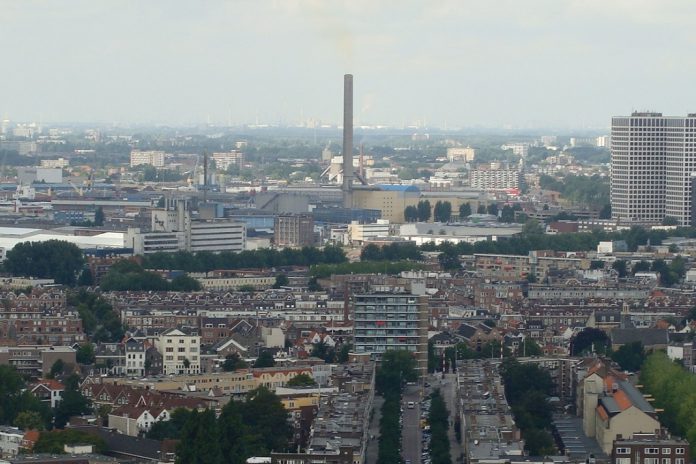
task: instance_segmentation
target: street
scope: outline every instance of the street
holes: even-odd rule
[[[402,404],[403,411],[402,444],[402,455],[404,462],[409,461],[413,464],[421,463],[421,439],[420,416],[420,404],[421,398],[420,391],[420,387],[416,385],[407,385],[404,390]],[[412,410],[408,408],[408,402],[413,402],[415,406]]]
[[[436,375],[437,379],[434,379],[430,382],[433,387],[438,386],[443,397],[446,403],[446,406],[449,413],[450,419],[448,434],[450,442],[450,453],[453,464],[457,462],[463,450],[458,442],[457,442],[454,430],[454,424],[456,412],[456,404],[457,374],[445,374],[445,379],[441,379],[441,375]]]

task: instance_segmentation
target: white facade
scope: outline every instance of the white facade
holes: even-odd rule
[[[148,151],[132,150],[130,156],[130,166],[133,167],[141,165],[150,165],[154,167],[159,168],[164,167],[164,151]]]
[[[518,188],[520,183],[520,171],[516,169],[504,168],[495,169],[477,168],[470,171],[469,183],[471,188],[485,189],[501,189]]]
[[[246,238],[246,229],[244,223],[225,219],[216,219],[207,221],[191,221],[187,233],[187,249],[192,252],[205,251],[219,252],[222,251],[230,251],[239,252],[244,250]]]
[[[467,162],[473,161],[475,157],[475,149],[471,147],[451,147],[447,149],[447,158],[451,161],[459,160]]]
[[[390,234],[390,221],[385,219],[380,219],[375,223],[365,224],[361,224],[357,221],[352,221],[349,227],[349,233],[350,241],[354,243],[362,243],[368,240],[380,237],[388,237]]]
[[[692,224],[692,175],[696,170],[696,114],[691,114],[686,117],[670,117],[657,113],[633,113],[632,115],[612,118],[611,148],[612,153],[611,168],[612,172],[611,189],[612,219],[643,224],[658,224],[666,217],[674,217],[680,225],[687,226]]]
[[[0,456],[3,458],[9,458],[17,456],[24,435],[23,431],[15,427],[4,426],[0,426]]]
[[[125,344],[125,372],[127,376],[136,377],[143,377],[145,374],[146,347],[143,343],[134,339],[129,339]]]
[[[174,374],[196,374],[200,373],[200,337],[197,335],[189,335],[178,329],[171,329],[161,334],[156,341],[156,348],[162,354],[163,362],[163,372],[165,375]],[[189,366],[186,368],[186,360],[188,360]]]
[[[231,165],[242,166],[244,158],[243,153],[234,150],[229,152],[216,152],[211,155],[211,157],[215,162],[217,170],[222,171],[226,171]]]
[[[25,184],[31,184],[35,182],[56,183],[63,183],[63,173],[62,169],[58,168],[34,167],[18,167],[17,172],[18,182]]]
[[[69,161],[61,157],[57,159],[45,159],[40,161],[40,166],[43,168],[56,168],[61,169],[69,167]]]
[[[174,252],[186,249],[186,237],[184,232],[149,232],[145,233],[141,232],[139,228],[129,228],[127,232],[124,236],[124,247],[133,249],[133,254],[138,255],[161,252]]]

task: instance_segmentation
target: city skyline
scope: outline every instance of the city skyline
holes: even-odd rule
[[[696,62],[688,51],[696,39],[688,20],[696,5],[684,1],[660,2],[536,2],[443,2],[426,6],[410,2],[359,2],[326,4],[321,2],[206,3],[205,8],[181,2],[120,3],[71,1],[59,7],[35,2],[3,2],[0,30],[8,72],[0,76],[0,116],[16,121],[83,122],[186,125],[207,122],[236,125],[251,123],[293,125],[311,120],[337,125],[341,118],[341,75],[347,71],[355,75],[355,125],[425,126],[447,128],[552,128],[609,129],[611,116],[639,110],[656,110],[668,114],[689,114],[688,78],[696,69]]]

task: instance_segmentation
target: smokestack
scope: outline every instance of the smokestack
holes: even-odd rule
[[[351,194],[353,178],[353,77],[351,73],[344,75],[344,108],[343,131],[343,189],[344,208],[352,208],[352,194]]]

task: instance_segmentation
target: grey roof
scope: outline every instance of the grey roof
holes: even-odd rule
[[[625,380],[621,380],[623,381],[619,381],[620,387],[629,398],[633,404],[644,412],[649,413],[655,413],[655,410],[651,404],[647,402],[647,401],[640,391],[632,384]]]
[[[648,328],[617,328],[611,331],[611,338],[612,344],[623,345],[634,342],[641,342],[644,346],[663,345],[667,345],[669,342],[668,332],[666,329]]]

